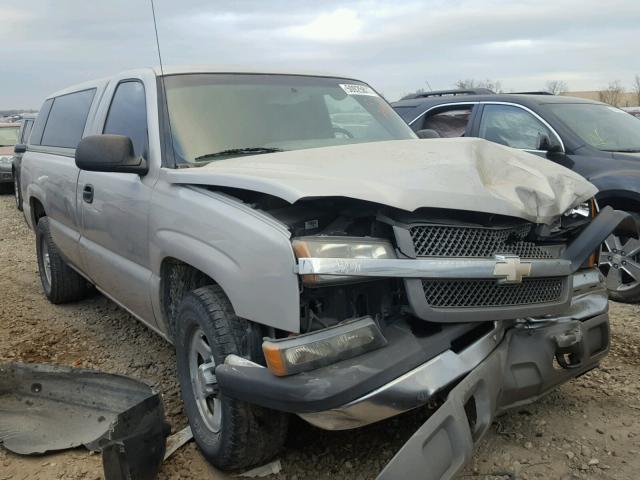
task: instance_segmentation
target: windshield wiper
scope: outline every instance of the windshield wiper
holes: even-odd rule
[[[640,149],[636,148],[630,148],[628,149],[606,149],[603,151],[618,153],[640,153]]]
[[[198,161],[214,159],[219,157],[249,155],[262,154],[278,152],[284,151],[280,148],[262,147],[245,147],[243,148],[237,148],[224,150],[208,154],[198,156],[193,160]]]

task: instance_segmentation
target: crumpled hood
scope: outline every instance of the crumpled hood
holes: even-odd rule
[[[549,223],[556,217],[577,204],[593,196],[597,191],[596,187],[574,172],[540,157],[476,138],[458,138],[454,139],[402,140],[327,147],[259,155],[216,161],[199,168],[175,170],[164,170],[170,183],[232,187],[266,193],[293,203],[303,198],[316,197],[346,197],[373,202],[409,211],[424,207],[441,208],[492,213],[522,218],[537,223]]]

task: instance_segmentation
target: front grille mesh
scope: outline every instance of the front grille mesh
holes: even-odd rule
[[[496,254],[510,254],[517,255],[523,258],[537,259],[554,258],[550,252],[524,239],[530,233],[531,225],[525,224],[519,226],[500,228],[489,228],[462,226],[440,225],[414,225],[409,228],[417,256],[458,257],[490,257]]]
[[[427,303],[434,308],[496,307],[551,303],[559,301],[562,297],[564,282],[562,278],[529,278],[518,284],[501,284],[492,279],[472,280],[429,280],[423,279],[422,283]]]

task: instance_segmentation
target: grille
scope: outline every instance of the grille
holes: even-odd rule
[[[524,239],[529,233],[532,225],[526,224],[519,226],[495,229],[489,228],[441,225],[414,225],[409,228],[417,256],[460,257],[488,257],[498,254],[511,254],[526,258],[537,259],[554,258],[550,252]]]
[[[422,280],[426,301],[431,307],[438,308],[491,307],[512,306],[549,303],[556,302],[562,298],[564,282],[562,278],[529,278],[518,284],[501,284],[492,279],[482,280]]]

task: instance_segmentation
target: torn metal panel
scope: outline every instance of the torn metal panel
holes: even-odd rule
[[[486,212],[521,218],[538,223],[548,223],[571,207],[593,196],[598,190],[582,177],[563,167],[534,155],[476,138],[403,140],[346,145],[275,153],[216,161],[199,168],[163,171],[169,183],[231,187],[271,194],[292,203],[304,198],[319,197],[346,197],[373,202],[409,211],[424,207]]]
[[[15,453],[27,455],[84,446],[91,450],[102,452],[106,480],[154,479],[164,456],[166,435],[168,431],[161,399],[149,386],[139,381],[123,376],[53,365],[9,363],[0,366],[0,445]]]

